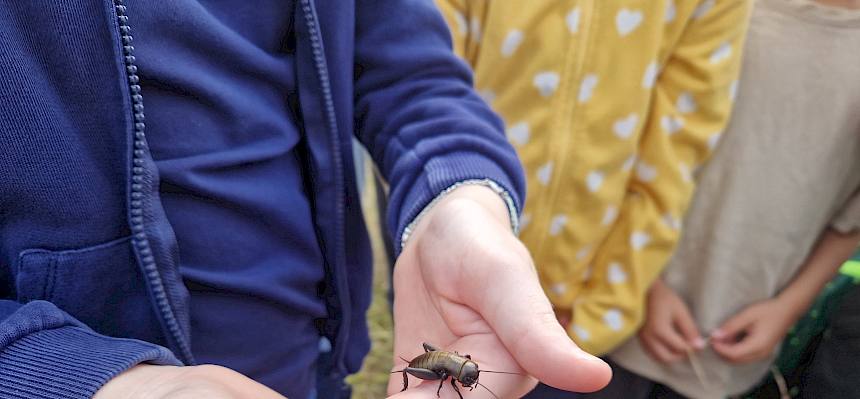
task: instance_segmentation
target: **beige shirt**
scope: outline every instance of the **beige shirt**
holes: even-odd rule
[[[684,224],[680,244],[662,277],[690,306],[700,330],[706,335],[749,304],[775,296],[790,281],[814,246],[817,238],[828,226],[847,233],[860,228],[860,12],[821,6],[806,0],[758,0],[753,16],[745,54],[738,99],[732,119],[711,161],[698,173],[699,186]],[[635,337],[609,356],[622,367],[664,384],[685,395],[696,398],[717,398],[740,393],[754,386],[768,371],[772,359],[736,367],[725,362],[709,349],[696,355],[706,375],[704,385],[687,360],[667,367],[651,359]]]

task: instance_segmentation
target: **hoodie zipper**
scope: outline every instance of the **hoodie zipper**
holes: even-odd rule
[[[342,154],[340,150],[340,139],[335,114],[335,110],[321,33],[319,29],[316,13],[312,0],[301,0],[301,5],[309,37],[315,68],[317,72],[319,87],[322,93],[325,118],[331,154],[334,167],[334,190],[335,224],[334,249],[335,253],[334,268],[334,276],[342,315],[332,355],[337,363],[338,368],[344,369],[343,362],[346,342],[348,335],[351,313],[351,303],[347,300],[349,293],[345,278],[346,272],[345,268],[346,262],[344,236],[345,206],[340,196],[344,195],[344,178]]]
[[[133,242],[138,260],[142,267],[151,295],[154,299],[159,316],[180,353],[178,354],[186,365],[195,364],[189,341],[183,333],[169,300],[145,230],[144,219],[144,207],[145,189],[151,184],[151,180],[147,179],[145,166],[147,153],[147,144],[145,134],[145,121],[143,100],[132,43],[131,28],[128,23],[127,10],[123,0],[113,0],[115,14],[120,33],[126,77],[132,106],[133,129],[132,169],[129,211],[130,215],[130,225],[133,236]]]

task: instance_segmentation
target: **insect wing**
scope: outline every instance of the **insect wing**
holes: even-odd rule
[[[420,379],[425,380],[436,380],[442,378],[439,374],[434,371],[429,369],[408,367],[404,369],[408,373]]]

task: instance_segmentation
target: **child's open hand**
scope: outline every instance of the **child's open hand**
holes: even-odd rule
[[[645,323],[639,332],[639,337],[645,348],[653,358],[664,363],[669,363],[684,359],[689,351],[701,349],[705,346],[705,341],[702,339],[688,308],[681,298],[669,287],[664,284],[661,279],[657,279],[649,290],[647,308],[647,313]]]
[[[712,346],[715,352],[730,362],[735,363],[748,363],[765,359],[772,355],[778,345],[797,318],[791,307],[774,298],[753,304],[731,318],[711,334]]]

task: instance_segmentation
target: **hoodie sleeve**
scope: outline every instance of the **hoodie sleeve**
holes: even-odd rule
[[[49,302],[35,301],[24,304],[5,300],[0,302],[0,393],[0,397],[37,399],[42,398],[90,398],[110,379],[137,364],[144,362],[165,365],[182,365],[169,350],[159,346],[136,340],[111,338],[96,333]]]
[[[390,185],[389,227],[396,237],[401,237],[406,227],[434,198],[457,183],[473,180],[489,180],[509,194],[517,211],[522,209],[525,187],[524,174],[515,152],[506,139],[502,122],[473,90],[471,73],[467,65],[454,54],[448,28],[432,0],[363,0],[356,5],[356,72],[355,87],[356,131]]]

